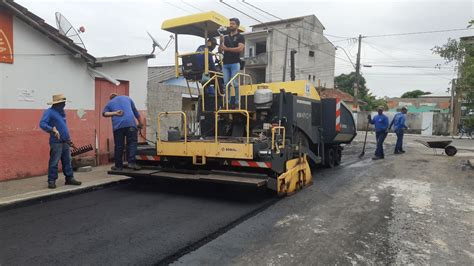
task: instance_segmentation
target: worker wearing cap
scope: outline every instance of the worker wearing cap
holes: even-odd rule
[[[373,119],[369,113],[368,118],[370,124],[374,124],[375,128],[376,136],[377,146],[374,157],[371,159],[375,160],[384,159],[384,157],[383,144],[388,132],[389,122],[389,120],[387,116],[383,114],[384,108],[385,107],[379,106],[377,109],[378,113]]]
[[[112,166],[112,170],[122,170],[124,166],[122,156],[124,151],[125,141],[126,140],[127,149],[128,155],[127,153],[128,168],[139,170],[140,168],[136,163],[136,156],[138,136],[138,129],[142,129],[142,124],[140,120],[140,115],[135,106],[134,102],[130,97],[122,95],[118,95],[115,93],[110,94],[110,100],[103,110],[103,117],[112,117],[112,122],[114,138],[114,157],[115,165]],[[135,120],[135,118],[138,122],[138,127]]]
[[[50,134],[49,142],[50,146],[50,157],[48,167],[48,188],[52,189],[56,188],[56,181],[58,177],[58,166],[60,160],[61,162],[63,172],[66,180],[65,185],[81,185],[81,183],[74,178],[74,174],[72,169],[70,147],[75,147],[71,140],[68,129],[66,119],[66,114],[64,110],[66,103],[66,98],[63,94],[53,95],[53,101],[46,104],[53,106],[45,110],[39,124],[41,129]]]
[[[405,107],[402,107],[401,112],[397,113],[394,117],[389,127],[390,130],[392,127],[392,125],[397,136],[397,140],[396,142],[394,154],[401,154],[406,152],[403,149],[403,144],[404,130],[409,128],[406,125],[406,119],[407,107],[403,106]]]
[[[214,71],[216,71],[216,68],[215,63],[213,57],[212,51],[216,48],[217,44],[217,42],[215,38],[210,38],[207,40],[207,44],[205,45],[202,45],[197,48],[196,52],[200,53],[204,53],[206,45],[208,49],[209,54],[208,57],[209,66],[209,70]],[[204,67],[204,54],[199,54],[198,56],[198,60],[203,69]]]

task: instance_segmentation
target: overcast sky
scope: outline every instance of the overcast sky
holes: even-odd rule
[[[218,1],[177,0],[133,1],[85,0],[81,1],[37,0],[16,0],[55,27],[55,12],[59,11],[77,28],[84,25],[86,32],[81,36],[89,52],[96,57],[143,53],[151,53],[151,42],[146,33],[149,30],[161,44],[167,43],[170,33],[161,30],[162,20],[204,11],[214,10],[228,17],[240,17],[243,27],[259,23],[243,14],[236,13]],[[357,43],[348,37],[366,36],[397,33],[405,33],[466,28],[468,21],[474,18],[474,6],[472,0],[424,1],[415,0],[317,1],[275,1],[247,0],[246,1],[278,17],[287,18],[315,14],[326,28],[324,33],[345,38],[327,36],[335,45],[345,48],[354,63],[357,52]],[[363,67],[362,72],[367,81],[367,86],[374,95],[396,97],[409,90],[420,89],[438,95],[445,95],[455,72],[452,65],[444,65],[444,61],[430,51],[433,46],[445,44],[448,38],[457,38],[474,34],[473,30],[440,33],[364,38],[362,44],[361,63],[372,67]],[[276,20],[270,16],[256,10],[240,1],[225,0],[230,4],[252,16],[265,22]],[[354,70],[341,48],[336,53],[336,75]],[[169,65],[174,63],[172,46],[167,51],[156,53],[157,58],[149,61],[150,65]],[[192,51],[202,42],[197,38],[187,38],[180,41],[180,51]],[[442,64],[441,70],[434,67],[438,64]]]

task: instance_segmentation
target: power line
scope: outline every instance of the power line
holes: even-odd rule
[[[445,80],[451,80],[451,78],[446,78],[446,76],[450,76],[449,74],[441,75],[443,76],[439,75],[426,73],[419,73],[421,74],[415,73],[404,74],[386,73],[375,73],[373,74],[367,73],[363,75],[366,76],[378,76],[386,78],[395,78],[400,79],[400,77],[420,78],[424,77],[429,78],[427,77],[432,78],[434,77]]]
[[[337,48],[338,47],[343,50],[343,51],[346,55],[353,67],[356,68],[355,64],[353,63],[351,58],[350,58],[348,54],[344,48],[340,46],[335,47]]]
[[[469,28],[457,28],[459,29],[454,29],[438,30],[428,31],[416,32],[400,33],[388,34],[372,35],[364,36],[364,38],[371,38],[386,37],[397,36],[412,35],[425,34],[438,33],[447,32],[460,31],[473,30]]]
[[[219,0],[219,2],[232,9],[264,25],[268,27],[267,23],[265,23],[254,17],[224,2],[224,0]],[[314,46],[314,44],[308,44],[294,37],[293,37],[286,33],[276,28],[271,28],[275,31],[279,32],[284,35],[298,42],[300,42],[308,46]],[[315,50],[317,50],[328,55],[332,57],[338,58],[337,56],[333,55],[321,50],[316,48]],[[342,58],[339,58],[339,59],[350,63],[350,62]]]
[[[256,6],[249,3],[244,0],[242,0],[243,3],[248,5],[262,12],[275,18],[279,20],[284,20],[284,19],[270,13]]]
[[[167,1],[162,1],[167,4],[183,11],[189,14],[192,14],[192,12],[190,12],[190,11],[183,8],[179,6]]]
[[[380,45],[376,45],[373,43],[364,40],[364,43],[368,44],[371,47],[388,56],[388,57],[395,58],[397,58],[390,55],[388,55],[384,53],[381,49],[383,49],[390,50],[397,50],[405,53],[409,53],[414,55],[417,56],[421,56],[423,57],[441,59],[439,56],[432,55],[428,55],[423,53],[419,53],[414,51],[408,50],[405,46],[403,49],[394,47],[385,47]],[[378,46],[380,49],[374,46]]]
[[[364,43],[375,50],[384,55],[390,58],[396,59],[397,58],[391,55],[386,53],[380,49],[379,49],[376,47],[372,45],[368,42],[364,41]]]
[[[340,36],[329,34],[325,33],[325,35],[336,38],[351,39],[355,37]]]
[[[201,12],[205,12],[205,11],[189,3],[184,1],[185,0],[181,0],[181,2],[188,6],[192,7],[192,8],[197,10]]]
[[[436,66],[422,66],[404,65],[382,65],[372,64],[369,66],[380,67],[385,67],[402,68],[417,68],[424,69],[422,68],[429,69],[453,69],[454,71],[454,67],[450,67]]]
[[[244,3],[246,2],[241,1],[243,2],[239,1],[235,1],[238,3],[242,6],[246,8],[247,10],[251,10],[253,12],[258,14],[268,20],[272,20],[267,16],[250,8],[246,5]]]

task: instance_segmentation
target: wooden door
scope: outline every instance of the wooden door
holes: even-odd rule
[[[98,164],[106,164],[113,161],[114,149],[113,132],[111,118],[107,118],[102,116],[103,109],[107,104],[110,99],[110,93],[116,93],[119,95],[125,95],[129,96],[129,81],[119,81],[122,83],[117,86],[104,79],[96,78],[95,81],[95,101],[96,123],[96,143]]]

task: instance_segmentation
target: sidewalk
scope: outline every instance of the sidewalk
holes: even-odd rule
[[[74,174],[76,179],[82,182],[82,185],[76,186],[64,185],[65,180],[63,175],[61,172],[56,183],[57,187],[56,189],[47,189],[47,175],[15,180],[0,182],[0,208],[10,205],[18,204],[28,201],[42,198],[46,198],[88,190],[101,186],[126,180],[130,179],[130,177],[113,175],[108,175],[107,172],[110,168],[110,165],[91,168],[93,170],[89,172],[75,172]]]

